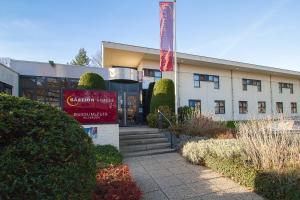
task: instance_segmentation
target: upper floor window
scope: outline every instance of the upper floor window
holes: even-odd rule
[[[2,93],[2,92],[7,94],[12,95],[12,86],[8,84],[1,82],[0,83],[0,93]]]
[[[152,69],[148,69],[144,68],[143,70],[144,74],[144,76],[153,77],[154,77],[154,79],[155,81],[160,79],[162,78],[162,74],[160,70]]]
[[[244,92],[245,91],[247,91],[247,87],[248,85],[257,86],[257,91],[259,91],[260,93],[261,89],[261,80],[246,79],[242,79],[242,84]]]
[[[225,114],[225,101],[223,100],[216,100],[215,103],[215,114]]]
[[[291,113],[297,113],[297,103],[295,102],[291,102]]]
[[[194,87],[199,88],[200,86],[200,81],[212,82],[214,83],[214,87],[215,89],[219,89],[219,76],[212,75],[202,74],[194,74]]]
[[[200,86],[200,74],[194,74],[194,86],[195,88],[199,88]]]
[[[264,101],[259,101],[258,104],[258,113],[266,113],[266,102]]]
[[[189,107],[191,107],[197,109],[201,112],[201,100],[189,100]]]
[[[244,114],[248,113],[248,105],[247,101],[239,101],[239,112],[240,114]]]
[[[283,88],[290,89],[290,94],[293,94],[293,84],[289,83],[284,83],[280,82],[279,85],[279,93],[282,93],[282,90]]]
[[[283,113],[283,102],[276,102],[276,107],[277,113]]]

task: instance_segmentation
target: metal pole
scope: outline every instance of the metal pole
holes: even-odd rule
[[[176,0],[174,0],[174,4],[173,23],[173,37],[174,53],[174,63],[175,67],[174,71],[175,75],[174,76],[175,92],[175,109],[176,123],[178,123],[178,81],[177,66],[177,62],[176,47],[177,49],[176,42]]]

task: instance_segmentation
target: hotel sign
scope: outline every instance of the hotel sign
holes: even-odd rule
[[[84,124],[102,124],[117,123],[117,109],[116,105],[117,101],[117,96],[115,92],[111,92],[95,90],[63,90],[63,103],[62,103],[64,111],[76,119],[79,123]]]

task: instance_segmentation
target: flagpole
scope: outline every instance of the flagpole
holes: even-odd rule
[[[174,0],[174,8],[173,29],[173,34],[174,38],[173,42],[174,48],[174,77],[175,93],[175,109],[176,123],[178,123],[178,86],[176,85],[178,85],[177,81],[178,83],[177,65],[177,57],[176,50],[177,52],[176,39],[176,0]]]

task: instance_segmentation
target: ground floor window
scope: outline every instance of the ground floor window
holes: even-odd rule
[[[215,103],[215,114],[225,114],[225,101],[223,100],[216,100]]]
[[[297,103],[295,102],[291,102],[291,113],[297,113]]]
[[[277,113],[283,113],[283,102],[276,102],[276,107]]]
[[[248,105],[247,101],[239,101],[239,112],[240,114],[244,114],[248,113]]]
[[[264,101],[259,101],[258,104],[258,113],[266,113],[266,102]]]
[[[5,93],[11,95],[12,95],[12,88],[14,88],[10,85],[2,82],[0,82],[0,93]]]
[[[201,112],[201,100],[189,100],[189,107],[191,107],[197,109]]]

